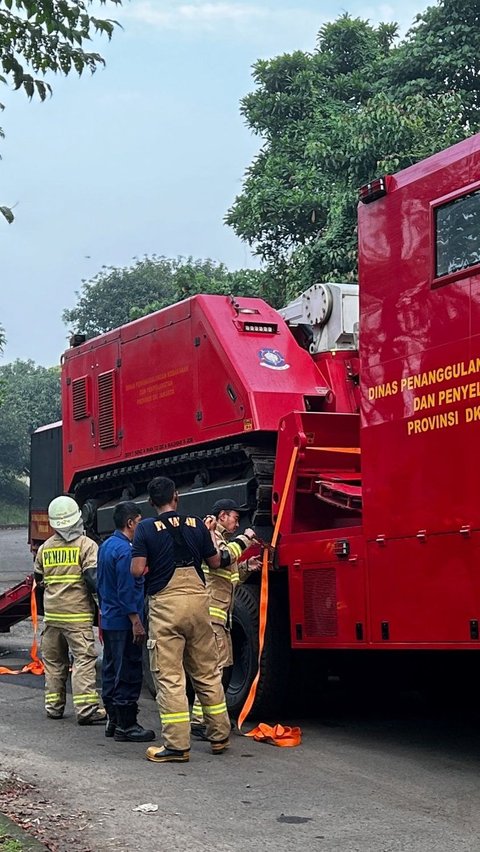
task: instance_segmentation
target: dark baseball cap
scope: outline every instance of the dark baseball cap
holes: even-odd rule
[[[218,500],[212,507],[212,514],[217,515],[222,511],[230,512],[231,511],[235,511],[240,514],[245,514],[243,513],[248,512],[248,508],[241,508],[235,500],[227,498]]]

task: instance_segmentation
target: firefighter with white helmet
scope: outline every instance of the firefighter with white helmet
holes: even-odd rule
[[[42,653],[45,670],[45,706],[47,717],[60,720],[64,713],[66,698],[66,686],[69,670],[69,651],[73,657],[72,678],[72,694],[75,713],[78,724],[85,725],[104,723],[106,718],[105,710],[99,706],[100,702],[96,687],[96,656],[93,628],[95,608],[97,553],[97,544],[86,536],[79,506],[74,499],[68,496],[60,496],[51,501],[48,508],[48,518],[54,534],[41,545],[36,556],[34,569],[37,582],[44,586],[44,628],[42,636]]]

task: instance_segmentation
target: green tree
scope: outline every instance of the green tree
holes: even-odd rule
[[[51,86],[45,78],[49,73],[67,75],[73,71],[81,75],[85,69],[93,73],[104,61],[100,54],[86,51],[83,46],[89,42],[94,34],[104,34],[111,38],[116,22],[110,19],[99,18],[89,13],[94,0],[0,0],[0,82],[13,84],[14,89],[23,89],[30,99],[36,94],[43,101],[51,91]],[[0,211],[9,223],[13,221],[12,211],[3,204]],[[103,5],[121,5],[122,0],[98,0]],[[0,127],[0,139],[4,135]]]
[[[6,337],[4,328],[0,325],[0,356],[3,356],[4,349],[6,344]],[[0,378],[0,405],[2,404],[3,398],[3,383]]]
[[[472,132],[473,105],[469,114],[470,123],[465,123],[464,92],[459,82],[478,87],[471,74],[441,82],[442,60],[441,41],[452,0],[441,0],[438,7],[426,11],[400,45],[395,46],[397,24],[382,24],[376,27],[346,14],[321,29],[316,50],[312,55],[299,52],[256,63],[254,70],[256,90],[243,99],[241,109],[248,126],[263,139],[263,148],[247,170],[242,192],[228,212],[226,220],[269,266],[280,290],[289,298],[317,280],[353,280],[356,276],[356,210],[358,187],[380,174],[401,169],[461,139]],[[480,31],[472,25],[474,16],[461,1],[474,47],[469,46],[462,67],[469,64],[473,52],[480,56]],[[428,85],[417,75],[423,72],[419,56],[428,41]],[[461,48],[456,49],[455,62],[461,62]],[[455,36],[450,34],[448,44],[453,49]]]
[[[62,315],[63,321],[77,332],[86,334],[89,338],[131,321],[133,308],[147,312],[147,306],[156,300],[174,300],[174,289],[172,281],[172,262],[163,257],[154,255],[135,260],[130,266],[122,267],[104,266],[91,280],[83,280],[80,291],[76,291],[77,303],[73,309],[65,309]]]
[[[258,270],[246,270],[228,271],[226,267],[209,259],[203,260],[184,258],[171,259],[154,255],[136,259],[129,267],[105,267],[91,280],[83,281],[81,290],[76,293],[77,301],[76,307],[63,311],[63,320],[77,332],[86,334],[88,338],[99,334],[197,293],[214,293],[264,297],[268,300],[275,295],[274,283],[270,276]]]
[[[17,360],[0,368],[0,381],[2,385],[3,398],[0,407],[0,479],[4,481],[28,474],[29,463],[30,434],[41,425],[58,420],[61,416],[60,399],[60,369],[56,367],[48,368],[37,365],[32,361]]]
[[[405,39],[395,50],[379,84],[382,90],[387,89],[398,97],[414,94],[422,94],[428,97],[449,93],[461,95],[461,121],[464,126],[469,126],[472,133],[480,125],[480,14],[478,0],[441,0],[417,16]]]

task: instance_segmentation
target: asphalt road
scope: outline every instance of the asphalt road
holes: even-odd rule
[[[35,786],[38,824],[53,825],[51,814],[71,815],[70,842],[64,829],[58,829],[58,850],[99,852],[103,850],[159,852],[244,852],[257,849],[263,852],[425,852],[477,852],[480,847],[480,737],[476,717],[468,708],[451,711],[432,708],[419,695],[401,696],[388,708],[349,701],[333,692],[313,719],[278,720],[302,725],[303,745],[294,749],[278,749],[235,736],[230,752],[220,757],[210,756],[207,744],[194,743],[190,764],[160,766],[143,760],[144,747],[105,740],[102,728],[80,728],[75,725],[71,708],[62,722],[45,720],[42,708],[42,679],[31,675],[0,677],[0,736],[2,767]],[[22,531],[0,532],[0,577],[19,578],[29,558]],[[30,626],[23,624],[0,639],[1,664],[10,665],[26,661]],[[153,700],[143,695],[141,722],[158,730],[158,717]],[[145,802],[159,805],[156,813],[142,814],[132,809]]]

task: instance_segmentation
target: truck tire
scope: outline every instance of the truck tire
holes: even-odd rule
[[[272,715],[276,717],[281,710],[288,687],[290,660],[290,650],[285,577],[272,577],[270,582],[269,607],[264,646],[261,663],[261,672],[254,704],[250,716],[258,718]],[[256,583],[248,582],[236,588],[233,615],[232,634],[234,662],[231,680],[226,694],[229,713],[233,718],[237,718],[247,698],[251,684],[257,672],[260,588]]]

